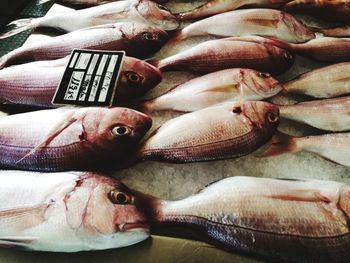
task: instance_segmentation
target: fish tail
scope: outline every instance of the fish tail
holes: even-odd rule
[[[143,101],[138,105],[137,106],[137,110],[138,110],[146,114],[149,114],[153,112],[154,99],[150,100]]]
[[[156,67],[158,67],[160,61],[156,59],[149,59],[144,62],[146,62]]]
[[[271,143],[262,153],[257,156],[261,158],[263,157],[267,157],[279,155],[287,153],[291,153],[300,151],[301,150],[297,144],[297,138],[288,135],[281,132],[276,132],[272,139]]]
[[[7,54],[1,57],[0,58],[0,69],[2,69],[7,66],[8,63],[10,58],[8,57],[11,57]]]
[[[4,39],[12,36],[22,32],[30,29],[34,29],[37,25],[38,24],[33,22],[36,21],[36,18],[28,18],[26,19],[21,19],[11,22],[8,26],[14,27],[11,30],[2,34],[0,34],[0,39]]]

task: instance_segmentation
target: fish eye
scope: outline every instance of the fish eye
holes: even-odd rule
[[[143,79],[143,77],[138,74],[134,72],[129,71],[131,72],[126,72],[126,76],[129,81],[134,82],[141,82]]]
[[[144,32],[143,35],[144,39],[152,41],[150,40],[156,40],[158,39],[157,35],[149,32]]]
[[[272,76],[268,73],[260,72],[258,72],[258,76],[262,78],[268,78]]]
[[[270,112],[267,113],[267,118],[270,123],[274,123],[278,121],[279,121],[279,117],[276,113]]]
[[[123,125],[118,125],[116,126],[112,129],[112,131],[113,135],[118,136],[125,136],[130,134],[131,133],[131,129],[127,126]]]
[[[128,195],[123,192],[121,192],[115,189],[109,192],[108,197],[113,204],[124,205],[129,204],[131,199],[130,198]]]
[[[236,107],[235,106],[232,110],[233,113],[238,114],[242,113],[242,110],[240,106]]]
[[[164,6],[159,4],[157,4],[158,8],[165,11],[170,12],[170,10]]]

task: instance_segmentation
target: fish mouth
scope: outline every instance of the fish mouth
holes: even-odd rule
[[[144,222],[137,222],[133,223],[127,223],[121,224],[118,226],[118,230],[121,232],[125,232],[139,230],[143,230],[147,232],[150,230],[150,227],[148,223]]]

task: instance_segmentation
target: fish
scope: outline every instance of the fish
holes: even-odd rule
[[[237,10],[220,14],[195,22],[180,30],[172,40],[172,42],[181,40],[195,36],[202,36],[209,35],[219,37],[225,37],[251,35],[267,36],[277,38],[288,42],[297,43],[305,42],[314,38],[315,38],[315,34],[303,24],[291,15],[285,12],[272,9],[248,9],[244,10]]]
[[[19,104],[28,105],[46,108],[59,107],[51,103],[69,60],[69,58],[46,61],[39,61],[13,66],[0,70],[0,103],[5,104]],[[138,59],[126,56],[124,59],[118,80],[116,84],[116,90],[115,99],[112,105],[117,106],[129,102],[143,95],[160,83],[162,78],[161,71],[148,63]]]
[[[116,165],[119,161],[135,151],[141,139],[151,127],[152,121],[147,115],[130,109],[117,107],[113,108],[86,107],[84,108],[65,108],[44,110],[7,116],[0,119],[0,167],[7,169],[53,172],[57,171],[106,169],[106,167]]]
[[[253,102],[235,103],[231,102],[210,107],[197,111],[185,114],[170,120],[161,125],[155,132],[148,137],[140,147],[134,158],[135,162],[139,161],[155,161],[175,163],[201,162],[233,158],[237,158],[251,153],[267,143],[271,138],[277,128],[279,121],[279,114],[278,107],[270,103],[259,101],[251,101]]]
[[[301,94],[309,96],[316,98],[330,98],[348,94],[350,94],[350,62],[343,62],[320,68],[314,70],[303,74],[294,79],[282,84],[283,88],[282,93],[288,93]]]
[[[156,26],[168,31],[174,30],[179,27],[179,23],[174,15],[166,8],[154,2],[146,0],[127,0],[123,1],[118,1],[105,4],[80,10],[74,10],[66,12],[49,15],[39,18],[28,18],[16,20],[7,25],[12,27],[12,29],[0,35],[0,39],[6,38],[27,30],[34,29],[40,27],[48,27],[57,29],[63,32],[70,32],[82,29],[106,24],[110,24],[120,22],[132,22]]]
[[[233,68],[212,73],[193,79],[174,88],[168,92],[154,99],[148,100],[142,103],[139,107],[142,112],[150,113],[155,111],[170,110],[184,112],[189,112],[199,110],[217,104],[228,102],[244,100],[260,100],[274,96],[282,90],[282,87],[277,80],[273,78],[270,74],[242,68]]]
[[[225,69],[239,67],[253,69],[274,74],[280,74],[288,70],[294,62],[294,55],[288,51],[269,43],[264,43],[261,37],[256,41],[247,41],[234,37],[207,41],[172,56],[159,60],[151,60],[150,63],[158,67],[162,72],[169,71],[191,71],[199,73],[210,73]],[[266,42],[274,43],[275,41],[266,40]]]
[[[266,157],[275,156],[287,153],[294,153],[302,151],[313,153],[327,160],[340,165],[350,167],[349,149],[350,149],[350,132],[338,133],[331,133],[327,134],[310,136],[302,137],[295,137],[279,132],[277,132],[273,137],[271,145],[263,152],[258,155],[259,158]]]
[[[345,25],[347,26],[344,26],[332,28],[319,29],[316,31],[323,33],[324,36],[333,37],[350,37],[350,27],[349,25]]]
[[[282,8],[293,13],[298,12],[304,13],[315,16],[321,19],[330,21],[335,22],[350,22],[350,17],[349,19],[350,11],[350,6],[348,0],[296,0],[292,1],[288,1]]]
[[[350,110],[350,97],[341,97],[339,98],[335,98],[312,101],[301,102],[296,104],[291,105],[279,106],[281,119],[282,118],[288,119],[303,123],[316,128],[323,130],[337,132],[350,131],[350,118],[349,114]]]
[[[73,252],[117,248],[132,245],[148,238],[150,229],[147,217],[137,205],[139,199],[132,194],[130,189],[119,181],[99,173],[87,172],[73,172],[45,173],[22,171],[0,171],[0,246],[19,248],[30,250],[58,252]]]
[[[291,50],[296,53],[301,55],[306,56],[318,61],[327,62],[346,62],[350,60],[350,38],[343,38],[325,37],[317,38],[309,41],[305,43],[297,44],[288,44]]]
[[[159,200],[152,205],[155,212],[152,224],[153,232],[176,227],[178,233],[180,227],[195,232],[197,236],[207,238],[209,243],[229,251],[237,252],[264,258],[269,262],[325,262],[349,262],[350,258],[350,234],[348,219],[350,214],[349,203],[350,186],[333,181],[261,178],[244,176],[235,176],[226,178],[210,184],[198,193],[176,201],[164,200]]]
[[[196,8],[185,12],[182,12],[177,15],[180,20],[192,20],[209,16],[219,14],[237,9],[243,7],[267,7],[272,8],[282,6],[290,0],[244,0],[246,1],[238,0],[212,0]]]
[[[100,50],[108,50],[125,51],[127,55],[139,57],[143,57],[152,54],[158,50],[165,42],[167,38],[167,33],[161,29],[152,26],[126,22],[106,25],[93,28],[81,30],[48,39],[47,40],[33,43],[20,47],[8,53],[0,58],[0,68],[23,61],[44,60],[50,60],[64,57],[70,54],[74,48],[78,48]],[[139,48],[141,45],[143,48]]]

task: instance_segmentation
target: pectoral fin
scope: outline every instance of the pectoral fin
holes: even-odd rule
[[[319,190],[311,189],[301,189],[297,190],[293,190],[284,192],[286,193],[276,195],[272,195],[268,196],[269,198],[276,199],[292,201],[314,202],[324,202],[329,203],[333,200],[331,200],[326,196],[322,195],[322,194]]]
[[[11,236],[0,236],[0,247],[14,247],[25,248],[31,243],[37,239],[36,237],[29,237]]]
[[[44,148],[50,144],[50,142],[54,140],[58,135],[75,122],[78,120],[73,116],[75,112],[71,112],[67,114],[67,115],[62,121],[57,123],[49,132],[43,140],[29,152],[19,160],[16,163],[16,164],[22,161],[37,151],[42,148]]]
[[[10,208],[0,210],[0,227],[1,225],[0,233],[3,233],[15,231],[21,231],[35,226],[45,221],[45,213],[49,207],[53,203],[46,203],[33,206],[29,206]]]

